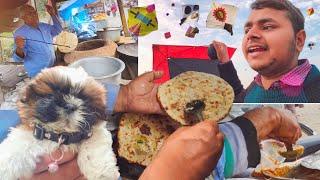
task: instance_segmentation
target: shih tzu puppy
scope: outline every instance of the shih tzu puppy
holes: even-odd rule
[[[43,70],[40,74],[30,81],[22,91],[17,103],[18,107],[18,111],[21,121],[20,125],[16,128],[12,128],[8,136],[0,145],[0,180],[15,180],[25,177],[31,177],[41,156],[48,155],[52,158],[52,163],[48,164],[48,171],[53,173],[58,170],[58,163],[63,157],[65,151],[72,151],[77,153],[77,161],[82,174],[89,180],[114,180],[119,178],[120,174],[116,165],[117,161],[112,149],[112,139],[111,134],[106,128],[105,124],[106,92],[104,87],[87,74],[81,67],[77,69],[64,67],[56,67]],[[53,151],[61,153],[59,157],[53,157]]]

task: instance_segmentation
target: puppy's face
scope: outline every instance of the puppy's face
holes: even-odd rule
[[[76,69],[65,67],[55,67],[43,70],[43,71],[33,79],[30,82],[23,90],[17,104],[20,117],[23,123],[27,125],[34,123],[40,123],[47,131],[54,131],[58,133],[65,132],[73,132],[88,128],[93,126],[97,120],[105,119],[106,99],[106,95],[104,87],[92,78],[88,76],[86,72],[81,68]]]

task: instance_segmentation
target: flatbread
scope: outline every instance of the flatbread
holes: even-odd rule
[[[169,116],[174,120],[184,125],[191,125],[199,121],[195,115],[190,115],[184,112],[187,103],[196,100],[201,100],[206,104],[205,108],[202,112],[203,120],[210,120],[219,121],[227,116],[233,103],[234,99],[234,93],[232,87],[225,81],[219,77],[214,75],[205,73],[192,71],[188,71],[183,73],[179,75],[159,86],[157,97],[161,105]]]
[[[63,31],[57,36],[56,40],[56,44],[61,45],[66,45],[64,46],[58,46],[58,48],[61,52],[66,53],[72,52],[77,47],[78,43],[78,39],[76,34],[65,31]],[[70,47],[65,47],[68,46]]]
[[[175,131],[180,125],[171,120],[167,117],[159,115],[146,115],[127,113],[123,115],[120,121],[118,135],[118,152],[119,156],[126,159],[131,163],[135,163],[139,164],[143,166],[148,166],[151,162],[156,156],[165,139],[169,137],[169,135]]]

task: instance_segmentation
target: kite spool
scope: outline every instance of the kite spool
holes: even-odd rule
[[[207,51],[209,57],[210,57],[211,60],[218,60],[217,53],[215,48],[211,43],[208,49],[208,53]]]

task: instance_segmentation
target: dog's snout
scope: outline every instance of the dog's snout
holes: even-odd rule
[[[64,107],[65,111],[69,114],[77,110],[77,107],[73,104],[66,104]]]

